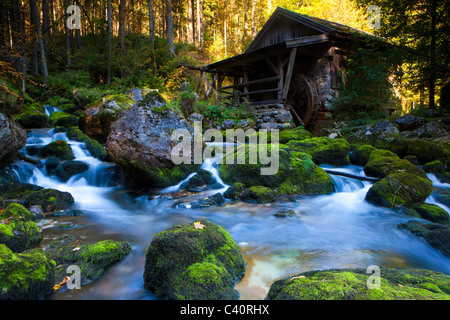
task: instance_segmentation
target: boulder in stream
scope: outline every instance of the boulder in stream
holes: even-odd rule
[[[245,271],[245,261],[238,247],[228,232],[220,226],[205,220],[185,225],[177,225],[159,233],[154,236],[147,250],[144,273],[144,288],[154,292],[158,298],[166,299],[189,300],[195,299],[200,300],[233,300],[238,299],[239,295],[234,289],[234,285],[243,275]]]
[[[19,127],[12,118],[6,115],[7,114],[0,113],[0,169],[4,167],[10,163],[15,157],[18,151],[25,146],[27,137],[26,131]]]

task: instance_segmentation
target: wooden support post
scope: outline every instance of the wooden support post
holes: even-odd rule
[[[286,99],[288,94],[291,81],[293,72],[293,67],[294,67],[297,50],[297,46],[291,49],[291,50],[288,67],[287,66],[286,78],[284,82],[284,85],[283,90],[281,94],[281,99]]]
[[[283,63],[282,58],[280,55],[278,58],[278,74],[280,78],[279,82],[278,83],[278,90],[279,88],[278,95],[278,99],[282,99],[282,95],[284,83],[284,67]]]
[[[244,67],[244,76],[243,81],[244,83],[248,83],[249,80],[248,75],[249,70],[248,69],[248,64],[245,64]],[[246,84],[243,89],[244,89],[244,93],[247,94],[248,92],[248,87]],[[244,97],[244,101],[247,102],[249,102],[249,98],[246,94]]]

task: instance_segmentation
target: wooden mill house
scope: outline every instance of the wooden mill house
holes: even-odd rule
[[[374,36],[356,29],[336,23],[300,14],[278,7],[265,24],[244,53],[210,64],[203,68],[205,80],[208,72],[214,76],[207,93],[213,89],[224,94],[226,98],[238,98],[249,103],[250,108],[254,110],[272,105],[281,105],[292,114],[295,121],[301,124],[308,125],[317,117],[318,113],[332,111],[331,100],[338,96],[340,84],[345,84],[344,72],[348,55]],[[231,78],[227,85],[223,86],[225,78]]]

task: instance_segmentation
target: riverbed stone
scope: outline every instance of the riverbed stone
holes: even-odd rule
[[[42,190],[27,192],[23,195],[25,196],[23,200],[24,206],[29,207],[33,205],[40,205],[45,212],[52,212],[56,210],[62,210],[70,208],[74,202],[74,198],[72,196],[69,192],[65,192],[54,189],[40,189]]]
[[[154,236],[148,248],[146,255],[144,274],[144,288],[153,292],[158,298],[167,299],[189,300],[193,299],[200,300],[233,300],[238,299],[239,295],[234,289],[234,285],[243,275],[245,271],[245,261],[237,245],[227,231],[218,225],[206,220],[201,220],[197,222],[184,225],[177,225],[159,233]]]
[[[406,230],[417,236],[423,238],[427,242],[433,247],[441,251],[445,256],[450,257],[450,226],[436,223],[426,223],[421,221],[413,220],[398,225],[398,228],[401,229]]]
[[[306,153],[312,156],[312,160],[318,165],[323,164],[327,164],[341,166],[349,165],[349,157],[350,145],[347,140],[340,138],[331,139],[327,137],[314,137],[312,138],[298,141],[296,140],[292,140],[286,144],[294,150]]]
[[[64,182],[68,181],[71,177],[77,174],[83,173],[89,169],[89,166],[85,163],[81,161],[73,160],[69,160],[61,163],[54,169],[54,174]]]
[[[62,160],[72,160],[76,159],[67,141],[63,140],[56,140],[44,146],[38,150],[37,154],[42,157],[47,157],[52,156],[57,157]]]
[[[408,147],[407,154],[410,155],[416,156],[422,164],[424,164],[436,160],[442,159],[445,155],[443,147],[437,143],[436,143],[421,139],[414,139],[409,142]]]
[[[368,288],[368,275],[366,269],[336,269],[304,272],[298,275],[279,280],[272,284],[267,297],[272,300],[423,300],[450,300],[450,276],[434,271],[424,269],[402,268],[380,268],[381,275],[379,288]]]
[[[305,153],[292,150],[286,145],[279,144],[278,146],[270,145],[268,150],[275,152],[278,150],[278,170],[274,174],[264,175],[261,174],[261,168],[266,168],[270,166],[259,163],[251,164],[249,160],[252,153],[260,151],[256,145],[240,146],[231,151],[229,155],[237,158],[243,151],[245,164],[222,164],[219,169],[220,175],[224,182],[230,185],[237,183],[241,183],[248,188],[254,186],[263,186],[268,187],[280,194],[296,194],[305,195],[326,194],[334,191],[334,183],[331,177],[321,168],[314,163],[311,156]]]
[[[408,172],[421,177],[424,178],[426,177],[426,173],[421,169],[408,161],[400,158],[394,153],[388,150],[375,150],[370,153],[366,164],[364,167],[364,171],[367,176],[379,178],[383,178],[393,173],[404,172]]]
[[[424,202],[431,194],[433,187],[432,182],[426,177],[422,177],[406,172],[400,172],[391,174],[384,178],[374,183],[367,193],[365,199],[374,204],[389,207],[394,207],[402,205],[407,207],[415,204]]]
[[[114,263],[123,259],[131,252],[131,247],[129,243],[124,241],[106,240],[102,240],[102,241],[80,245],[55,246],[47,250],[51,258],[55,261],[57,266],[61,266],[56,269],[55,278],[56,282],[61,282],[65,276],[67,276],[66,270],[69,265],[75,265],[80,268],[81,282],[81,286],[99,278],[104,272],[106,268]]]
[[[32,250],[22,253],[15,253],[3,244],[0,244],[0,300],[35,300],[42,299],[50,293],[55,281],[55,276],[54,272],[55,268],[54,262],[48,257],[44,251],[37,249]]]
[[[123,169],[126,175],[130,177],[131,183],[138,185],[161,187],[166,187],[174,185],[186,178],[189,174],[199,169],[200,164],[185,164],[175,165],[172,160],[172,150],[179,142],[171,140],[173,131],[179,129],[193,135],[193,129],[187,120],[180,116],[166,104],[163,98],[153,92],[146,95],[144,99],[130,108],[124,111],[119,119],[113,123],[106,144],[107,151],[112,160]]]
[[[3,113],[0,113],[0,169],[3,168],[12,162],[16,156],[17,152],[25,146],[27,136],[26,131],[19,127],[12,118]]]
[[[363,145],[355,148],[351,151],[349,155],[350,163],[356,165],[361,166],[365,166],[367,162],[372,151],[376,150],[377,149],[370,145]]]
[[[99,100],[91,104],[87,105],[83,115],[80,119],[80,123],[79,125],[80,129],[90,137],[102,143],[106,142],[107,137],[111,131],[111,124],[118,119],[123,111],[128,109],[135,103],[128,96],[121,94],[113,95],[106,96]]]

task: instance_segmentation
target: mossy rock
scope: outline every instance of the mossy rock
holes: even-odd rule
[[[16,182],[12,181],[14,182],[0,184],[0,193],[2,193],[4,198],[13,200],[22,199],[30,192],[37,191],[44,189],[44,188],[36,185],[25,183],[20,183]]]
[[[82,173],[88,170],[89,166],[85,163],[81,161],[72,160],[68,160],[61,163],[54,169],[54,174],[63,181],[65,182],[69,180],[72,176]]]
[[[367,163],[364,167],[364,171],[367,176],[379,178],[383,178],[393,173],[403,172],[407,172],[421,177],[426,179],[426,174],[423,170],[404,159],[400,159],[397,155],[390,151],[386,150],[375,150],[370,153]]]
[[[424,202],[431,194],[433,187],[432,183],[428,178],[424,178],[407,172],[402,172],[400,173],[394,173],[374,183],[374,184],[369,190],[366,195],[366,200],[374,204],[389,207],[394,207],[402,205],[405,206],[410,206],[415,204]]]
[[[74,246],[64,246],[62,247],[55,245],[55,249],[48,248],[49,254],[55,261],[57,265],[63,265],[56,270],[56,281],[61,282],[66,275],[65,271],[69,265],[75,265],[80,268],[81,280],[81,284],[83,285],[99,278],[104,272],[107,267],[116,262],[121,260],[131,252],[131,247],[129,242],[109,240],[104,240],[98,242]]]
[[[420,139],[416,139],[409,142],[408,146],[407,155],[413,155],[417,157],[422,164],[426,163],[444,158],[445,154],[442,146],[436,143]]]
[[[0,300],[35,300],[42,299],[50,293],[55,282],[55,268],[54,261],[48,258],[44,251],[37,249],[22,253],[13,253],[9,248],[0,243]]]
[[[6,218],[10,219],[13,218],[22,219],[25,221],[31,221],[35,220],[35,216],[26,208],[20,204],[16,203],[12,203],[8,205],[8,206],[4,211],[4,212],[0,214],[0,220],[2,220]]]
[[[350,163],[360,166],[365,166],[368,160],[370,155],[373,151],[377,150],[376,148],[370,145],[363,145],[357,147],[349,153]]]
[[[312,156],[312,160],[318,165],[323,164],[327,164],[339,166],[344,166],[349,164],[349,155],[350,145],[348,141],[342,138],[331,139],[327,137],[316,137],[298,141],[296,140],[292,140],[287,143],[288,147],[297,151],[306,153]]]
[[[34,221],[32,221],[34,217],[32,213],[22,206],[18,204],[10,204],[0,216],[1,223],[0,224],[0,243],[5,245],[14,252],[22,252],[25,250],[33,248],[39,245],[43,239],[43,238],[38,227]]]
[[[410,209],[414,210],[420,218],[428,220],[432,222],[447,225],[449,225],[449,216],[448,212],[439,206],[435,204],[423,203],[419,203],[410,207]]]
[[[72,160],[76,159],[67,141],[63,140],[56,140],[44,146],[38,150],[38,155],[42,157],[46,157],[53,156],[57,157],[62,160]]]
[[[78,117],[80,113],[80,107],[73,103],[64,103],[66,104],[59,105],[58,108],[62,110],[62,112],[69,114],[74,115]]]
[[[398,225],[398,228],[401,229],[406,230],[417,236],[421,237],[433,247],[442,252],[445,256],[450,257],[450,227],[447,225],[438,224],[434,223],[425,223],[420,221],[414,220],[409,221]]]
[[[309,139],[313,137],[313,135],[307,130],[302,126],[298,126],[297,128],[291,129],[282,130],[279,134],[279,143],[284,144],[285,144],[292,140],[298,140],[296,141],[302,140]]]
[[[144,273],[144,288],[155,293],[158,298],[168,299],[189,300],[195,299],[200,300],[231,300],[238,299],[238,294],[233,288],[235,284],[242,276],[245,271],[245,261],[237,245],[225,229],[209,221],[201,220],[202,228],[195,228],[194,223],[186,225],[177,225],[159,233],[154,236],[147,250]]]
[[[269,188],[268,187],[260,186],[253,186],[249,188],[244,190],[241,197],[241,200],[248,202],[259,203],[268,203],[273,202],[275,197],[276,193]]]
[[[27,192],[25,195],[23,202],[26,207],[30,207],[33,205],[38,205],[42,207],[45,212],[52,212],[58,210],[62,210],[70,208],[74,202],[72,195],[68,192],[64,192],[54,189],[40,189],[42,190]]]
[[[305,153],[293,151],[285,145],[281,144],[277,147],[269,145],[269,151],[278,152],[278,170],[275,174],[267,175],[263,175],[261,169],[269,167],[258,162],[254,164],[250,164],[251,155],[261,150],[255,145],[243,145],[239,146],[225,156],[225,163],[220,166],[219,171],[221,177],[227,184],[231,185],[237,183],[241,183],[248,187],[257,186],[264,186],[270,188],[278,193],[289,194],[299,194],[303,195],[324,194],[330,193],[334,191],[334,183],[331,177],[321,168],[316,165],[312,160],[311,156]],[[228,164],[227,157],[237,159],[241,153],[243,153],[244,164]]]
[[[37,103],[30,104],[26,103],[21,111],[22,112],[15,117],[16,121],[24,128],[28,129],[39,128],[46,128],[48,121],[48,116],[46,115],[44,107]]]
[[[86,149],[90,152],[92,156],[100,160],[105,161],[111,161],[106,151],[106,148],[100,144],[97,140],[91,138],[76,127],[69,127],[66,133],[68,138],[72,140],[75,140],[79,142],[84,142]]]
[[[306,272],[296,276],[283,279],[277,281],[272,285],[268,294],[268,298],[274,300],[450,300],[450,276],[434,271],[423,269],[414,269],[386,268],[380,267],[380,284],[379,288],[373,288],[369,289],[367,284],[370,273],[368,274],[365,269],[338,269]]]
[[[63,127],[78,126],[78,117],[68,113],[60,111],[59,111],[52,113],[49,118],[49,124],[54,127],[61,126]]]

